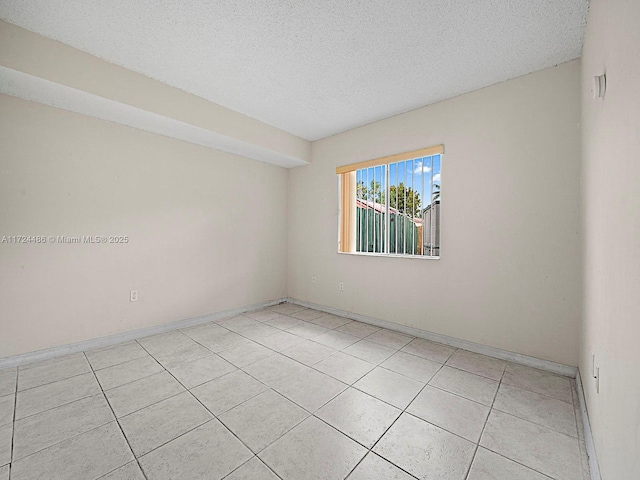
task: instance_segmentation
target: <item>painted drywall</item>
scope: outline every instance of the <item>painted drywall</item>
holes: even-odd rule
[[[306,162],[310,159],[310,142],[257,120],[121,67],[54,40],[39,35],[6,22],[0,20],[0,65],[30,75],[140,109],[208,130],[232,140],[250,144],[299,161]]]
[[[640,337],[640,199],[640,31],[640,3],[636,1],[610,0],[592,0],[584,45],[582,72],[582,121],[584,268],[585,290],[583,340],[580,366],[588,412],[601,475],[604,480],[640,479],[640,349],[637,342]],[[603,99],[593,99],[593,76],[606,73],[606,93]],[[592,377],[591,352],[595,353],[600,375],[600,392],[596,393],[596,381]]]
[[[312,143],[312,164],[289,170],[288,292],[290,297],[569,365],[577,366],[581,297],[579,179],[580,61],[574,61],[340,134]],[[442,251],[440,260],[423,260],[337,254],[338,216],[336,166],[443,143],[445,148],[442,172]],[[339,281],[345,282],[344,293],[338,290]]]
[[[0,357],[8,356],[254,304],[282,297],[286,294],[286,232],[287,170],[282,168],[16,98],[0,94],[0,236],[129,236],[127,244],[0,243]],[[129,290],[139,290],[139,302],[129,303]]]

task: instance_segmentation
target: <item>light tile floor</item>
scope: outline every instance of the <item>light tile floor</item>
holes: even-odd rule
[[[588,480],[589,474],[574,380],[290,304],[283,304],[235,317],[60,358],[0,371],[0,480],[55,480],[266,479],[469,480]]]

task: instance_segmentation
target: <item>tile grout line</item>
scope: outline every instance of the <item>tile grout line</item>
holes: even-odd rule
[[[481,447],[509,461],[521,466],[538,474],[550,480],[559,480],[557,479],[537,470],[534,468],[518,461],[506,456],[503,454],[485,446]]]
[[[143,376],[134,380],[128,381],[124,383],[108,388],[104,391],[106,396],[106,392],[134,383],[140,380],[146,379],[152,376],[162,372],[158,370],[157,372],[146,374]],[[116,367],[123,365],[131,362],[127,362],[122,364],[114,365]],[[155,359],[156,358],[151,357],[158,365],[162,367]],[[112,367],[108,367],[98,371],[102,371]],[[137,359],[136,361],[142,359]]]
[[[95,371],[88,358],[85,352],[82,352],[86,360],[90,366],[95,379],[98,384],[101,391],[102,395],[110,409],[117,425],[120,430],[122,435],[126,442],[128,447],[142,474],[145,479],[149,479],[143,470],[140,464],[138,459],[135,454],[128,439],[121,426],[118,418],[115,413],[97,377]],[[129,462],[124,464],[113,470],[114,471],[129,463]],[[107,472],[103,477],[108,474],[112,472]]]
[[[89,370],[62,378],[49,382],[48,382],[41,384],[22,390],[16,390],[17,393],[27,392],[36,388],[45,387],[43,386],[51,385],[60,381],[64,381],[73,378],[90,373],[92,372],[91,367]]]
[[[350,437],[334,427],[326,422],[320,418],[319,418],[312,412],[310,412],[305,408],[294,401],[286,397],[280,393],[271,386],[265,384],[257,378],[252,375],[248,372],[247,372],[243,369],[244,367],[241,368],[238,368],[241,370],[246,374],[253,378],[257,381],[267,386],[268,388],[269,389],[264,391],[266,391],[270,390],[277,394],[281,396],[286,400],[289,401],[305,411],[309,413],[304,419],[297,423],[281,435],[266,446],[259,452],[258,453],[262,452],[263,451],[271,445],[280,439],[285,435],[295,428],[295,427],[299,425],[310,417],[312,416],[317,419],[321,421],[333,429],[334,429],[340,433],[341,434],[347,436],[347,438],[352,438]],[[278,353],[282,355],[286,358],[300,364],[304,367],[310,368],[322,374],[327,375],[327,374],[316,369],[313,369],[313,366],[310,366],[303,363],[293,358],[287,356],[281,352],[280,352],[273,350],[276,353]],[[341,380],[335,378],[328,375],[329,377],[333,378],[338,381],[348,386],[346,388],[330,399],[317,409],[315,410],[317,411],[321,408],[346,390],[350,387],[355,389],[358,390],[357,388],[353,387],[353,385],[346,384],[346,383],[341,381]],[[399,349],[395,349],[394,353],[388,357],[387,357],[377,364],[370,363],[373,365],[374,365],[374,370],[377,366],[378,367],[389,358],[397,353],[402,348],[407,345],[405,344]],[[241,336],[249,340],[259,344],[259,342],[255,340],[249,338],[242,335],[242,333],[236,332],[232,330],[229,329],[223,325],[218,325],[221,327],[226,329],[231,332]],[[222,423],[225,427],[226,428],[244,444],[240,438],[231,430],[224,423],[219,417],[214,415],[215,418]],[[237,407],[238,406],[243,404],[249,401],[259,395],[265,392],[260,392],[260,393],[244,401],[228,410],[226,411],[229,411]],[[355,383],[360,379],[367,375],[371,371],[367,372],[360,377],[354,382],[352,383]],[[329,356],[332,356],[339,352],[343,351],[341,350],[336,349],[335,348],[336,352]],[[261,359],[257,360],[248,365],[245,365],[245,367],[251,365],[260,361],[260,360]],[[375,333],[383,329],[379,329],[367,336],[373,335]],[[310,338],[300,337],[303,338],[309,341],[314,341]],[[335,329],[335,328],[339,328],[341,326],[338,326],[333,329],[328,329],[328,331],[336,330]],[[367,337],[364,337],[359,339],[358,342],[354,342],[354,344],[357,343],[365,338]],[[299,321],[307,322],[304,320],[298,319],[295,317],[290,317],[292,318],[296,318],[296,320],[301,320]],[[447,359],[458,349],[454,349],[454,350]],[[256,458],[257,457],[262,461],[258,455],[259,454],[255,454]],[[375,343],[384,347],[386,346],[384,345],[378,344],[377,342],[372,342]],[[388,403],[380,399],[376,399],[385,403]],[[351,440],[353,440],[357,443],[361,445],[363,444],[361,444],[354,439]],[[268,464],[265,463],[265,465],[271,469]],[[407,377],[401,374],[398,375],[400,375],[404,376],[405,378],[409,378],[411,377]],[[204,345],[201,344],[203,347],[207,348],[209,348]],[[246,447],[252,452],[253,452],[248,446]],[[196,343],[200,343],[196,341],[198,340],[193,339]],[[289,333],[291,333],[285,330],[281,330]],[[395,408],[399,408],[398,407],[391,405]],[[422,388],[423,388],[427,385],[425,384]],[[363,393],[369,395],[365,392],[361,392]],[[315,363],[320,363],[322,360],[318,362]],[[367,447],[363,445],[364,448],[367,448]],[[288,316],[285,314],[280,314],[283,315]],[[351,323],[353,322],[349,322],[346,324]],[[270,348],[266,346],[264,346],[267,348]],[[360,360],[364,361],[365,360],[359,359]],[[368,448],[368,453],[370,451]],[[275,327],[273,328],[277,328],[279,327]],[[410,343],[410,341],[406,343]],[[353,358],[357,358],[359,357],[355,357]],[[399,373],[395,372],[393,373],[397,373],[397,374]],[[179,382],[179,380],[175,379]],[[206,406],[202,405],[206,408]],[[170,373],[171,375],[171,372],[167,372]],[[181,332],[182,333],[184,334],[185,333]],[[188,336],[189,335],[185,334],[186,335]],[[213,352],[214,354],[216,353],[214,352]],[[419,390],[422,391],[422,390],[423,389]],[[212,414],[214,413],[212,412],[211,412]],[[360,463],[359,461],[358,465]],[[351,473],[350,471],[349,475]],[[311,323],[313,322],[308,322]],[[291,327],[294,328],[296,327]],[[294,335],[296,334],[291,334]],[[344,347],[347,348],[349,347]],[[391,347],[386,347],[389,348]],[[151,355],[149,352],[148,353]],[[371,362],[366,362],[369,363]],[[209,382],[204,382],[207,383]],[[372,397],[375,398],[377,397]]]
[[[14,399],[14,404],[12,422],[11,429],[12,427],[10,453],[8,466],[9,474],[8,478],[11,479],[11,473],[13,469],[13,459],[15,439],[15,429],[16,417],[18,394],[18,380],[19,370],[16,366],[15,378]]]
[[[407,404],[401,411],[394,421],[385,430],[378,438],[374,443],[368,451],[375,454],[374,449],[377,445],[387,433],[396,423],[404,413],[411,415],[407,410],[408,406],[409,407],[428,385],[428,381],[419,391]],[[380,455],[380,457],[384,459],[401,470],[406,471],[400,467],[390,460]],[[444,362],[437,371],[433,375],[429,381],[444,367]],[[457,349],[456,349],[448,356],[447,361],[453,354]],[[374,397],[372,394],[372,397],[376,398],[378,397]],[[438,428],[442,428],[437,426],[436,426]],[[354,471],[352,470],[350,474]],[[419,420],[426,421],[421,419]],[[430,424],[430,422],[426,422]]]
[[[48,408],[44,410],[38,411],[22,417],[14,419],[14,423],[40,414],[45,413],[60,407],[66,406],[81,400],[100,394],[102,392],[94,392],[67,402]],[[73,379],[82,375],[90,375],[92,372],[86,372],[86,373],[79,375],[75,377],[68,377]],[[58,382],[52,382],[52,383],[44,385],[43,386],[51,385]],[[68,380],[66,379],[60,380],[61,381]],[[26,392],[27,390],[18,393]],[[16,404],[17,402],[17,395],[16,397]],[[17,409],[15,413],[17,416]]]
[[[280,476],[267,464],[255,453],[251,458],[230,472],[219,480],[223,480],[227,479],[232,475],[250,462],[255,459],[272,473],[274,474],[277,479],[282,480],[282,477]]]
[[[42,448],[16,460],[16,461],[21,461],[39,453],[61,444],[67,441],[69,441],[80,436],[98,429],[113,422],[112,420],[105,423],[91,428],[81,433],[73,435],[63,440]],[[94,395],[96,396],[100,395],[99,393]]]
[[[337,394],[332,397],[319,407],[312,412],[303,407],[292,400],[289,399],[279,392],[273,387],[266,385],[266,390],[257,394],[226,411],[224,413],[248,401],[265,392],[270,390],[303,409],[304,411],[310,413],[305,418],[296,424],[264,448],[259,453],[280,439],[298,425],[306,420],[311,416],[321,421],[330,427],[348,438],[352,438],[350,436],[329,424],[320,418],[316,416],[316,413],[327,404],[350,388],[360,391],[357,387],[352,386],[366,376],[378,367],[392,372],[403,377],[420,382],[422,381],[399,372],[396,372],[385,367],[382,364],[399,352],[414,356],[424,360],[433,361],[426,358],[402,350],[417,337],[412,337],[411,335],[399,334],[411,338],[411,340],[399,348],[389,346],[382,343],[375,342],[371,340],[366,340],[380,346],[393,349],[394,350],[392,354],[377,363],[372,363],[358,357],[356,357],[344,351],[346,349],[362,341],[367,339],[378,332],[386,329],[379,328],[375,331],[363,337],[358,337],[357,341],[351,344],[341,348],[337,348],[317,342],[313,339],[321,335],[323,335],[332,331],[336,331],[344,334],[337,329],[358,320],[351,320],[345,324],[339,325],[333,328],[329,328],[315,323],[311,320],[301,319],[291,316],[297,312],[293,312],[290,314],[285,314],[277,313],[280,315],[286,316],[306,323],[324,328],[327,331],[311,338],[304,337],[280,328],[264,323],[268,320],[261,322],[241,313],[237,316],[243,316],[250,319],[258,324],[262,323],[281,332],[289,333],[290,335],[294,335],[302,339],[302,341],[311,341],[319,345],[336,350],[331,355],[317,362],[312,365],[308,365],[293,358],[289,357],[281,351],[276,350],[260,343],[260,341],[245,336],[241,333],[230,329],[225,326],[213,321],[211,322],[201,324],[204,325],[210,324],[219,326],[221,328],[227,331],[235,334],[245,339],[263,347],[273,352],[281,355],[289,360],[293,361],[305,367],[313,370],[336,380],[346,385],[346,388],[342,390]],[[329,358],[336,355],[339,352],[372,365],[374,365],[372,369],[365,373],[353,382],[349,384],[315,368],[316,365]],[[419,392],[414,396],[404,409],[402,409],[399,415],[371,447],[370,449],[363,445],[363,447],[367,449],[367,452],[351,471],[347,475],[351,475],[357,466],[366,458],[369,453],[380,456],[372,450],[377,445],[390,429],[404,413],[411,416],[431,424],[431,422],[429,422],[408,412],[407,409],[424,390],[428,386],[442,390],[448,393],[468,400],[476,403],[480,403],[465,397],[429,384],[429,383],[442,369],[445,366],[471,374],[476,375],[475,373],[467,371],[457,367],[453,367],[450,365],[446,365],[446,363],[459,349],[455,347],[447,346],[453,350],[447,359],[442,363],[438,369],[425,384],[421,387]],[[136,340],[132,340],[135,342],[155,361],[173,378],[187,391],[209,412],[213,415],[213,418],[176,437],[160,446],[155,448],[149,452],[145,453],[145,455],[178,438],[209,422],[214,419],[216,419],[246,447],[247,447],[252,454],[254,452],[236,436],[233,431],[232,431],[196,397],[191,391],[192,390],[188,388],[179,380],[161,363],[152,355],[149,352],[149,351]],[[471,468],[475,459],[480,443],[481,438],[484,433],[490,415],[493,410],[502,411],[495,408],[495,403],[500,388],[503,383],[506,370],[506,366],[503,370],[500,380],[498,383],[498,388],[493,398],[492,404],[489,408],[489,412],[486,419],[479,439],[476,443],[476,447],[470,464],[467,471],[465,478],[469,476]],[[186,333],[179,329],[176,329],[172,331],[178,332],[185,336],[195,343],[201,346],[216,356],[236,367],[236,366],[218,354],[222,352],[238,347],[231,347],[215,352],[208,347],[197,340],[191,337]],[[106,400],[106,394],[97,378],[96,372],[89,361],[90,371],[85,372],[41,385],[25,390],[26,391],[36,388],[72,378],[91,372],[99,385],[101,393],[102,393]],[[257,454],[253,454],[253,456],[235,469],[227,474],[224,479],[257,456],[258,460],[259,461],[272,471],[273,471]],[[14,407],[14,423],[13,427],[15,427],[15,414],[16,416],[17,404],[18,382],[19,369],[17,367],[16,372],[16,379]],[[263,358],[250,363],[250,364],[237,368],[234,372],[238,370],[249,376],[262,384],[265,384],[244,370],[244,368],[255,363],[259,362],[265,358]],[[107,398],[107,401],[116,420],[120,428],[122,433],[125,438],[130,449],[133,452],[130,444],[120,425],[119,419],[115,415],[115,414]],[[507,412],[502,412],[508,415],[511,415],[524,421],[526,421],[547,429],[554,430],[526,419],[511,414]],[[524,388],[513,385],[511,386],[518,388],[560,401],[562,400]],[[121,365],[138,360],[140,360],[145,357],[139,357],[141,358],[134,359],[107,367],[104,369]],[[207,355],[199,359],[191,360],[191,361],[179,364],[180,365],[187,365],[207,357],[210,355]],[[228,372],[227,374],[217,377],[194,387],[192,388],[203,385],[218,378],[220,378],[233,372]],[[389,403],[365,392],[362,392],[384,403],[390,405]],[[448,432],[461,438],[464,438],[439,426],[435,425],[436,427]],[[572,399],[574,408],[574,418],[576,414],[575,407],[575,400],[572,395]],[[13,449],[13,436],[15,436],[15,428],[12,430],[12,451]],[[88,362],[88,358],[85,352],[78,352],[83,354],[85,358]],[[120,345],[115,345],[105,350],[110,350],[119,346]],[[133,454],[141,470],[142,470],[137,457]],[[404,470],[391,462],[390,463],[403,471]],[[361,443],[354,439],[351,440],[355,441],[357,444],[362,445]],[[537,472],[538,471],[525,465],[526,468],[531,468],[532,470]],[[493,452],[503,457],[507,458],[497,452]],[[141,379],[137,379],[124,385],[134,382]],[[481,375],[477,375],[482,378],[488,378]],[[151,404],[154,405],[166,399]],[[142,378],[147,378],[153,375],[152,374]],[[278,333],[277,332],[273,332],[272,336]],[[11,468],[12,464],[11,462],[8,467]],[[510,362],[502,360],[507,364]],[[518,463],[511,459],[508,460]],[[313,319],[322,318],[322,316]],[[395,408],[399,408],[394,405],[392,405]],[[123,385],[118,386],[113,388],[117,388]],[[175,396],[175,395],[167,397],[168,398]],[[140,412],[141,409],[135,410]],[[82,397],[80,400],[87,397]],[[128,415],[135,412],[130,412]],[[432,342],[437,344],[439,342]],[[227,318],[222,320],[228,320]],[[294,326],[289,328],[295,328]],[[167,331],[162,333],[168,333]],[[161,333],[157,335],[163,335]],[[559,376],[558,374],[553,376]],[[561,431],[556,433],[562,433]],[[576,439],[568,435],[571,438]],[[385,461],[389,461],[386,458]],[[104,475],[108,475],[110,472]],[[285,377],[290,378],[291,376]],[[303,309],[298,311],[303,311]],[[74,402],[69,402],[66,404]],[[117,468],[123,467],[121,466]],[[577,428],[577,421],[576,426]]]
[[[488,412],[481,431],[475,446],[475,449],[465,475],[464,479],[467,480],[471,472],[471,469],[476,458],[477,452],[480,447],[480,443],[484,434],[488,420],[494,407],[495,401],[498,395],[503,378],[506,371],[506,362],[505,367],[502,372],[500,379],[498,383],[498,387],[494,395],[493,400]]]
[[[506,367],[499,383],[498,390],[497,390],[489,412],[479,439],[477,445],[474,455],[465,479],[468,479],[477,451],[480,447],[480,443],[490,416],[492,411],[495,410],[510,416],[541,427],[556,433],[562,434],[570,438],[575,439],[575,438],[557,431],[548,427],[543,426],[529,420],[521,418],[507,412],[504,412],[494,407],[502,382],[504,375],[506,372]],[[550,479],[553,480],[551,477],[530,466],[513,459],[484,446],[482,447],[514,463],[518,464]],[[507,385],[512,385],[508,384],[504,384]]]
[[[409,355],[415,356],[415,357],[430,361],[434,361],[417,355],[415,355],[409,352],[405,352],[403,349],[412,341],[420,337],[414,337],[410,335],[403,334],[399,334],[407,337],[411,337],[411,340],[404,345],[399,348],[390,347],[381,343],[370,341],[372,340],[366,340],[377,345],[388,348],[391,348],[395,350],[393,354],[390,355],[381,361],[377,363],[372,363],[368,361],[352,355],[344,351],[351,346],[356,344],[364,340],[380,331],[385,330],[379,326],[377,330],[363,337],[358,337],[359,339],[355,342],[341,349],[336,349],[335,348],[336,352],[332,353],[328,358],[335,355],[339,352],[350,356],[359,360],[364,361],[373,365],[374,365],[374,368],[364,374],[351,384],[346,384],[348,385],[347,390],[349,387],[361,392],[364,394],[369,395],[378,400],[395,408],[399,408],[394,405],[392,405],[387,402],[357,388],[353,385],[370,373],[374,369],[379,367],[397,374],[412,380],[417,380],[413,378],[398,372],[393,371],[386,368],[382,366],[383,363],[393,356],[399,352],[402,352]],[[453,355],[460,349],[452,346],[444,345],[446,346],[453,349],[453,350],[449,355],[445,361],[441,364],[439,369],[436,372],[431,378],[421,389],[413,398],[409,403],[401,412],[399,416],[394,421],[389,428],[388,427],[385,431],[368,451],[374,454],[373,449],[378,442],[382,439],[387,432],[400,417],[402,413],[406,413],[420,420],[435,426],[456,436],[463,439],[468,441],[469,440],[461,436],[443,428],[433,424],[429,422],[406,411],[406,410],[420,393],[422,392],[437,373],[446,365],[450,368],[454,368],[454,369],[468,373],[474,375],[476,375],[482,378],[487,378],[491,380],[496,380],[480,375],[478,375],[472,372],[469,372],[463,369],[446,364]],[[505,369],[503,369],[500,381],[498,384],[498,389],[497,389],[491,406],[483,427],[483,431],[481,434],[483,433],[491,411],[493,410],[493,402],[494,404],[497,397],[497,393],[502,383],[502,379],[504,376],[506,370],[506,366],[509,362],[505,360],[498,359],[505,363]],[[280,354],[289,359],[301,364],[305,367],[311,368],[323,374],[328,375],[326,373],[316,369],[315,366],[316,365],[327,359],[326,358],[312,365],[307,365],[293,358],[289,357],[281,351],[273,351]],[[304,320],[293,316],[292,314],[297,312],[293,312],[288,314],[276,312],[283,316],[287,316],[296,320],[309,323],[316,325],[313,321]],[[315,415],[315,412],[310,415],[320,420],[327,425],[332,428],[349,438],[352,438],[347,435],[334,427]],[[356,320],[349,321],[345,324],[335,327],[332,329],[328,329],[326,333],[333,331],[337,331],[341,333],[345,333],[346,332],[341,332],[337,329],[341,327],[350,323],[356,322],[361,323]],[[249,340],[260,344],[259,341],[246,337],[241,333],[233,331],[222,325],[220,326]],[[476,444],[475,442],[476,448],[472,460],[469,466],[469,471],[468,469],[467,476],[470,471],[474,458],[475,460],[475,455],[479,446],[480,438]],[[328,403],[346,390],[346,389],[337,395],[333,397],[328,401],[323,404],[323,406]],[[293,335],[300,336],[287,331],[289,330],[281,329],[278,327],[274,327],[280,330]],[[472,400],[457,394],[450,392],[446,392],[451,394],[456,395],[467,400],[472,401]],[[312,339],[317,337],[308,338],[304,337],[299,337],[304,340],[311,341],[315,341]],[[300,405],[287,398],[287,400],[291,401],[295,404],[302,408],[306,411],[306,409]],[[270,444],[274,443],[287,433],[286,433],[279,437]],[[358,463],[354,469],[359,465],[366,456],[358,462]],[[267,386],[276,393],[280,393],[273,389],[273,387]],[[330,375],[330,377],[342,382],[342,380],[336,378]],[[430,340],[425,340],[432,343],[438,344],[438,342],[434,342]],[[353,440],[360,445],[362,445],[361,443],[354,439]],[[261,361],[257,359],[254,363],[253,361],[252,364]],[[398,468],[401,468],[391,462],[389,462]],[[261,381],[256,378],[249,374],[251,376],[258,381]],[[349,474],[350,476],[353,471],[353,468]],[[270,348],[264,344],[266,348]],[[485,356],[481,354],[477,354],[477,355]],[[257,323],[263,323],[262,321]],[[365,325],[369,325],[366,322]],[[291,329],[296,327],[290,327]],[[395,334],[396,332],[391,331]],[[301,309],[297,311],[302,311]],[[321,318],[320,316],[316,318]],[[314,343],[319,343],[318,341]],[[522,390],[527,390],[526,388]],[[532,391],[534,393],[538,393],[536,392]],[[547,394],[543,396],[548,396]],[[549,398],[554,398],[553,396]],[[479,403],[478,401],[474,403]],[[319,410],[317,408],[316,412]],[[447,391],[442,389],[440,390]],[[536,424],[533,421],[532,423]],[[251,319],[255,321],[255,319]],[[522,419],[526,421],[528,420]],[[387,459],[384,460],[388,461]],[[241,367],[242,372],[243,371]],[[327,327],[322,327],[325,328]],[[322,345],[324,344],[319,344]],[[326,346],[328,345],[323,345]],[[329,347],[332,348],[334,347]],[[436,363],[438,362],[433,362]],[[558,375],[553,375],[556,376]],[[438,387],[433,387],[436,388]],[[520,417],[515,417],[518,418]],[[531,467],[526,467],[529,468]]]
[[[205,410],[211,414],[213,418],[212,418],[205,422],[185,432],[157,447],[144,454],[145,455],[146,455],[171,442],[202,426],[211,421],[216,420],[228,431],[236,438],[241,442],[243,446],[249,450],[253,455],[253,456],[241,465],[227,474],[225,477],[229,475],[234,471],[236,470],[249,461],[254,457],[257,457],[257,454],[253,452],[253,450],[244,442],[225,424],[219,419],[219,416],[217,416],[207,408],[207,406],[202,403],[187,387],[168,370],[142,345],[140,345],[146,352],[164,368],[166,372],[174,378],[185,390],[187,392],[191,395],[191,397],[195,399]],[[255,398],[258,394],[250,398]],[[204,348],[208,348],[206,346],[202,345]],[[215,352],[211,352],[214,354],[215,356]],[[232,372],[228,372],[228,374],[230,373],[234,373]],[[220,326],[223,328],[225,327]],[[280,478],[279,475],[278,478]],[[180,392],[183,393],[185,392]],[[259,392],[262,393],[264,392]],[[247,401],[250,399],[246,400]],[[124,436],[124,431],[123,434]]]

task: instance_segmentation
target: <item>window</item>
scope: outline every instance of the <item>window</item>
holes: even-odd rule
[[[340,205],[339,236],[339,252],[436,258],[440,257],[440,241],[441,165],[443,153],[443,145],[432,147],[336,168],[339,182]]]

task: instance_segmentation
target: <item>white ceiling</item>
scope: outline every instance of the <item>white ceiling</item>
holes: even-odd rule
[[[589,0],[188,0],[0,0],[0,18],[199,96],[309,140],[314,140],[580,57]]]

